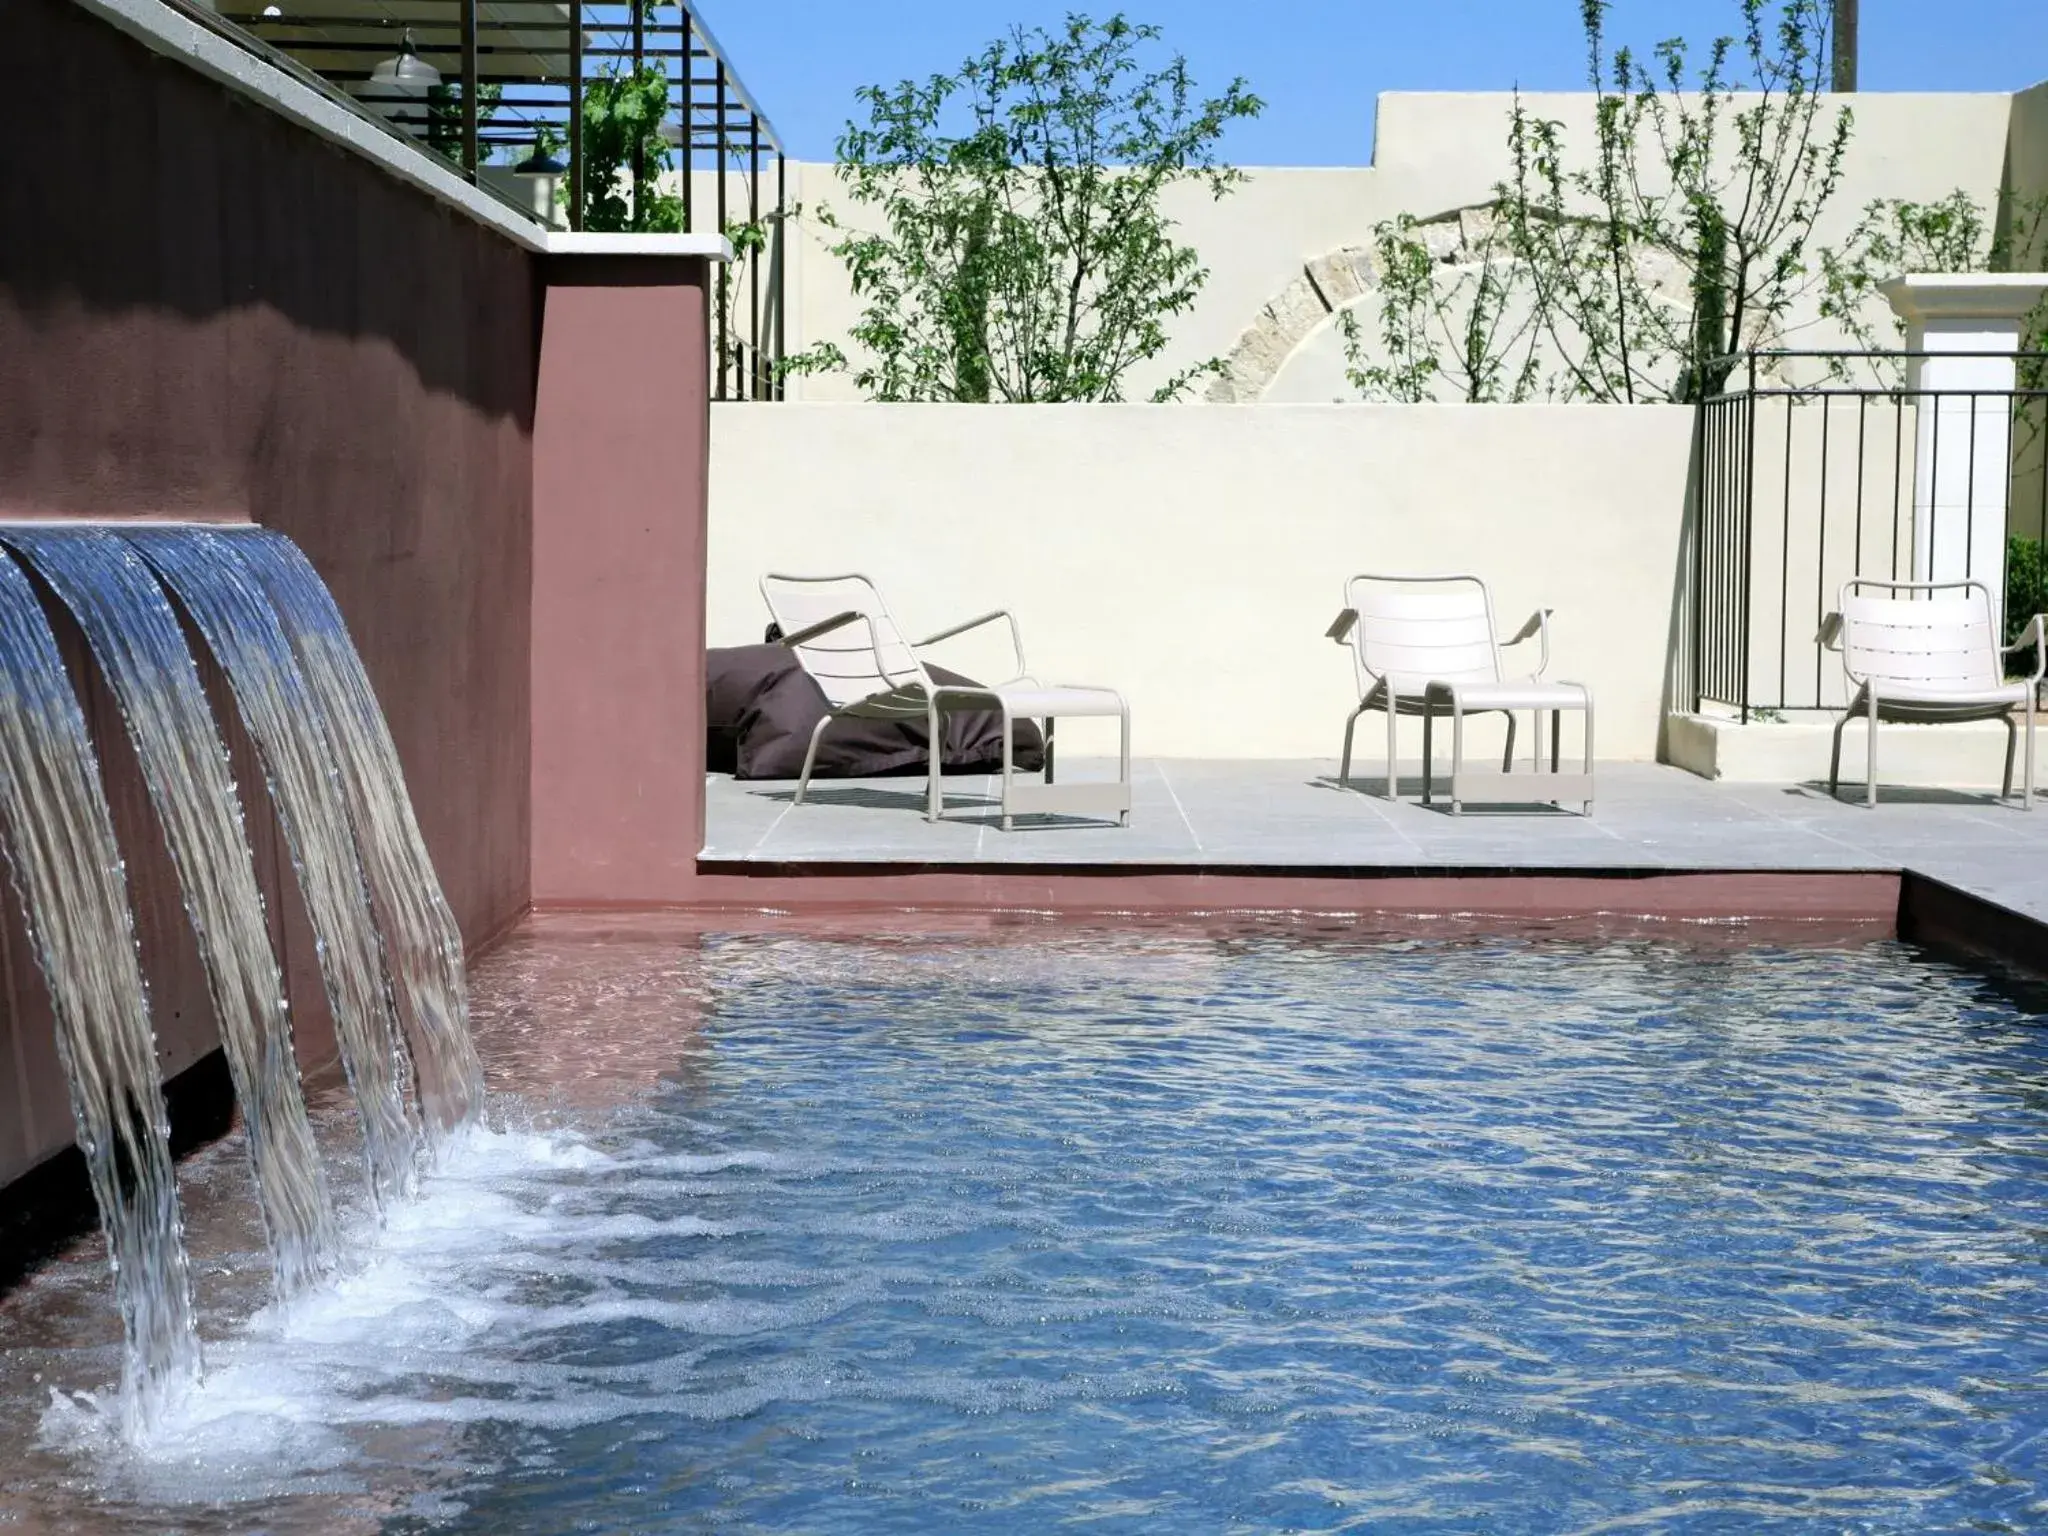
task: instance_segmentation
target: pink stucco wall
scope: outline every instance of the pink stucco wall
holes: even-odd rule
[[[663,903],[689,898],[703,834],[704,601],[708,426],[705,264],[651,257],[556,257],[547,261],[534,446],[533,522],[531,887],[536,905]]]

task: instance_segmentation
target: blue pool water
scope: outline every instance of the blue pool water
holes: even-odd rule
[[[1846,950],[1710,950],[1662,944],[1073,935],[883,942],[763,936],[511,956],[498,986],[502,1050],[603,1057],[611,1020],[666,1069],[624,1107],[587,1108],[574,1093],[460,1149],[419,1204],[365,1242],[362,1272],[287,1317],[262,1313],[212,1344],[209,1386],[153,1447],[107,1447],[91,1403],[64,1394],[42,1415],[42,1456],[91,1471],[108,1506],[179,1511],[194,1529],[285,1528],[297,1513],[395,1532],[1102,1530],[1612,1531],[2035,1531],[2048,1520],[2048,1036],[2015,997],[1886,943]]]

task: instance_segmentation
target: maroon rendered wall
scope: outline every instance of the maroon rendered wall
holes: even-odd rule
[[[529,671],[533,391],[537,364],[536,259],[528,252],[353,156],[141,46],[64,0],[8,0],[0,59],[9,166],[0,177],[0,516],[161,516],[255,520],[293,536],[334,589],[390,720],[425,836],[467,941],[479,945],[518,917],[529,903]],[[129,857],[166,1068],[175,1071],[212,1046],[212,1025],[177,901],[110,707],[94,685],[86,687]],[[69,1137],[69,1119],[47,1044],[47,1005],[11,913],[0,958],[8,1018],[0,1026],[0,1183]],[[267,827],[256,825],[259,858],[284,946],[302,1038],[317,1056],[328,1043],[300,905]],[[237,742],[238,777],[260,824],[260,782]]]
[[[704,604],[708,437],[706,262],[678,257],[579,257],[548,259],[534,445],[533,770],[532,892],[535,904],[664,903],[690,899],[704,834]]]

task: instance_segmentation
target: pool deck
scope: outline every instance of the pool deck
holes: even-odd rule
[[[1593,816],[1544,806],[1467,806],[1462,817],[1419,802],[1419,764],[1405,770],[1400,801],[1388,802],[1383,780],[1354,778],[1348,790],[1335,783],[1336,761],[1137,760],[1130,825],[1020,817],[1016,831],[1001,830],[988,776],[948,776],[948,819],[933,825],[922,818],[922,778],[818,782],[802,807],[792,805],[794,784],[712,777],[707,787],[705,874],[809,873],[853,864],[875,871],[943,869],[984,873],[1126,869],[1430,875],[1780,873],[1914,875],[2035,923],[2048,922],[2048,798],[2029,813],[1986,792],[1887,785],[1875,810],[1860,803],[1860,784],[1833,801],[1823,785],[1709,782],[1681,769],[1639,762],[1601,764]],[[1103,776],[1109,765],[1082,761],[1069,769],[1073,778]]]

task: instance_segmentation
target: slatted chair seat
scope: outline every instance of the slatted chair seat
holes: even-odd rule
[[[825,730],[839,719],[923,720],[929,733],[927,820],[937,821],[943,813],[943,714],[958,710],[996,710],[1002,719],[1001,822],[1010,831],[1017,814],[1034,812],[1100,816],[1128,825],[1130,806],[1130,717],[1127,703],[1115,689],[1092,685],[1042,684],[1027,673],[1020,631],[1012,614],[1000,609],[948,628],[915,643],[906,640],[872,582],[862,575],[807,577],[771,574],[761,578],[761,591],[787,646],[823,692],[829,708],[813,730],[793,801],[803,804]],[[923,649],[999,620],[1008,623],[1018,673],[995,686],[935,684],[917,653]],[[1113,782],[1055,781],[1055,720],[1075,716],[1115,717],[1121,721],[1119,778]],[[1013,767],[1014,720],[1038,720],[1045,738],[1043,782],[1019,783]]]
[[[1880,721],[1931,724],[2000,719],[2009,731],[2000,798],[2012,795],[2015,752],[2024,723],[2025,765],[2022,807],[2032,809],[2035,796],[2035,709],[2038,687],[2048,666],[2048,620],[2035,614],[2012,646],[1999,645],[1990,590],[1982,581],[1910,582],[1855,578],[1842,585],[1837,610],[1824,620],[1820,641],[1840,652],[1853,697],[1833,731],[1829,792],[1838,795],[1843,730],[1860,713],[1868,722],[1866,806],[1877,804],[1877,726]],[[2036,664],[2031,678],[2016,680],[2005,677],[2004,657],[2032,645]]]
[[[1378,710],[1387,716],[1387,798],[1398,798],[1397,721],[1400,716],[1420,716],[1424,723],[1424,804],[1433,798],[1433,718],[1447,712],[1453,723],[1452,811],[1458,813],[1467,798],[1578,802],[1590,814],[1593,795],[1592,697],[1585,685],[1544,679],[1549,661],[1549,610],[1538,610],[1508,642],[1498,642],[1489,590],[1479,577],[1466,575],[1415,577],[1365,574],[1353,577],[1344,585],[1345,606],[1327,634],[1351,649],[1360,702],[1347,720],[1338,782],[1348,786],[1357,721],[1365,713]],[[1463,761],[1463,719],[1474,712],[1506,715],[1507,735],[1500,775],[1467,773]],[[1517,710],[1535,713],[1538,726],[1530,767],[1541,772],[1541,715],[1552,717],[1550,772],[1541,779],[1512,774]],[[1584,721],[1585,766],[1582,774],[1559,774],[1560,717],[1564,711],[1580,712]],[[1509,676],[1502,665],[1502,651],[1532,639],[1540,640],[1539,665],[1526,676]]]

